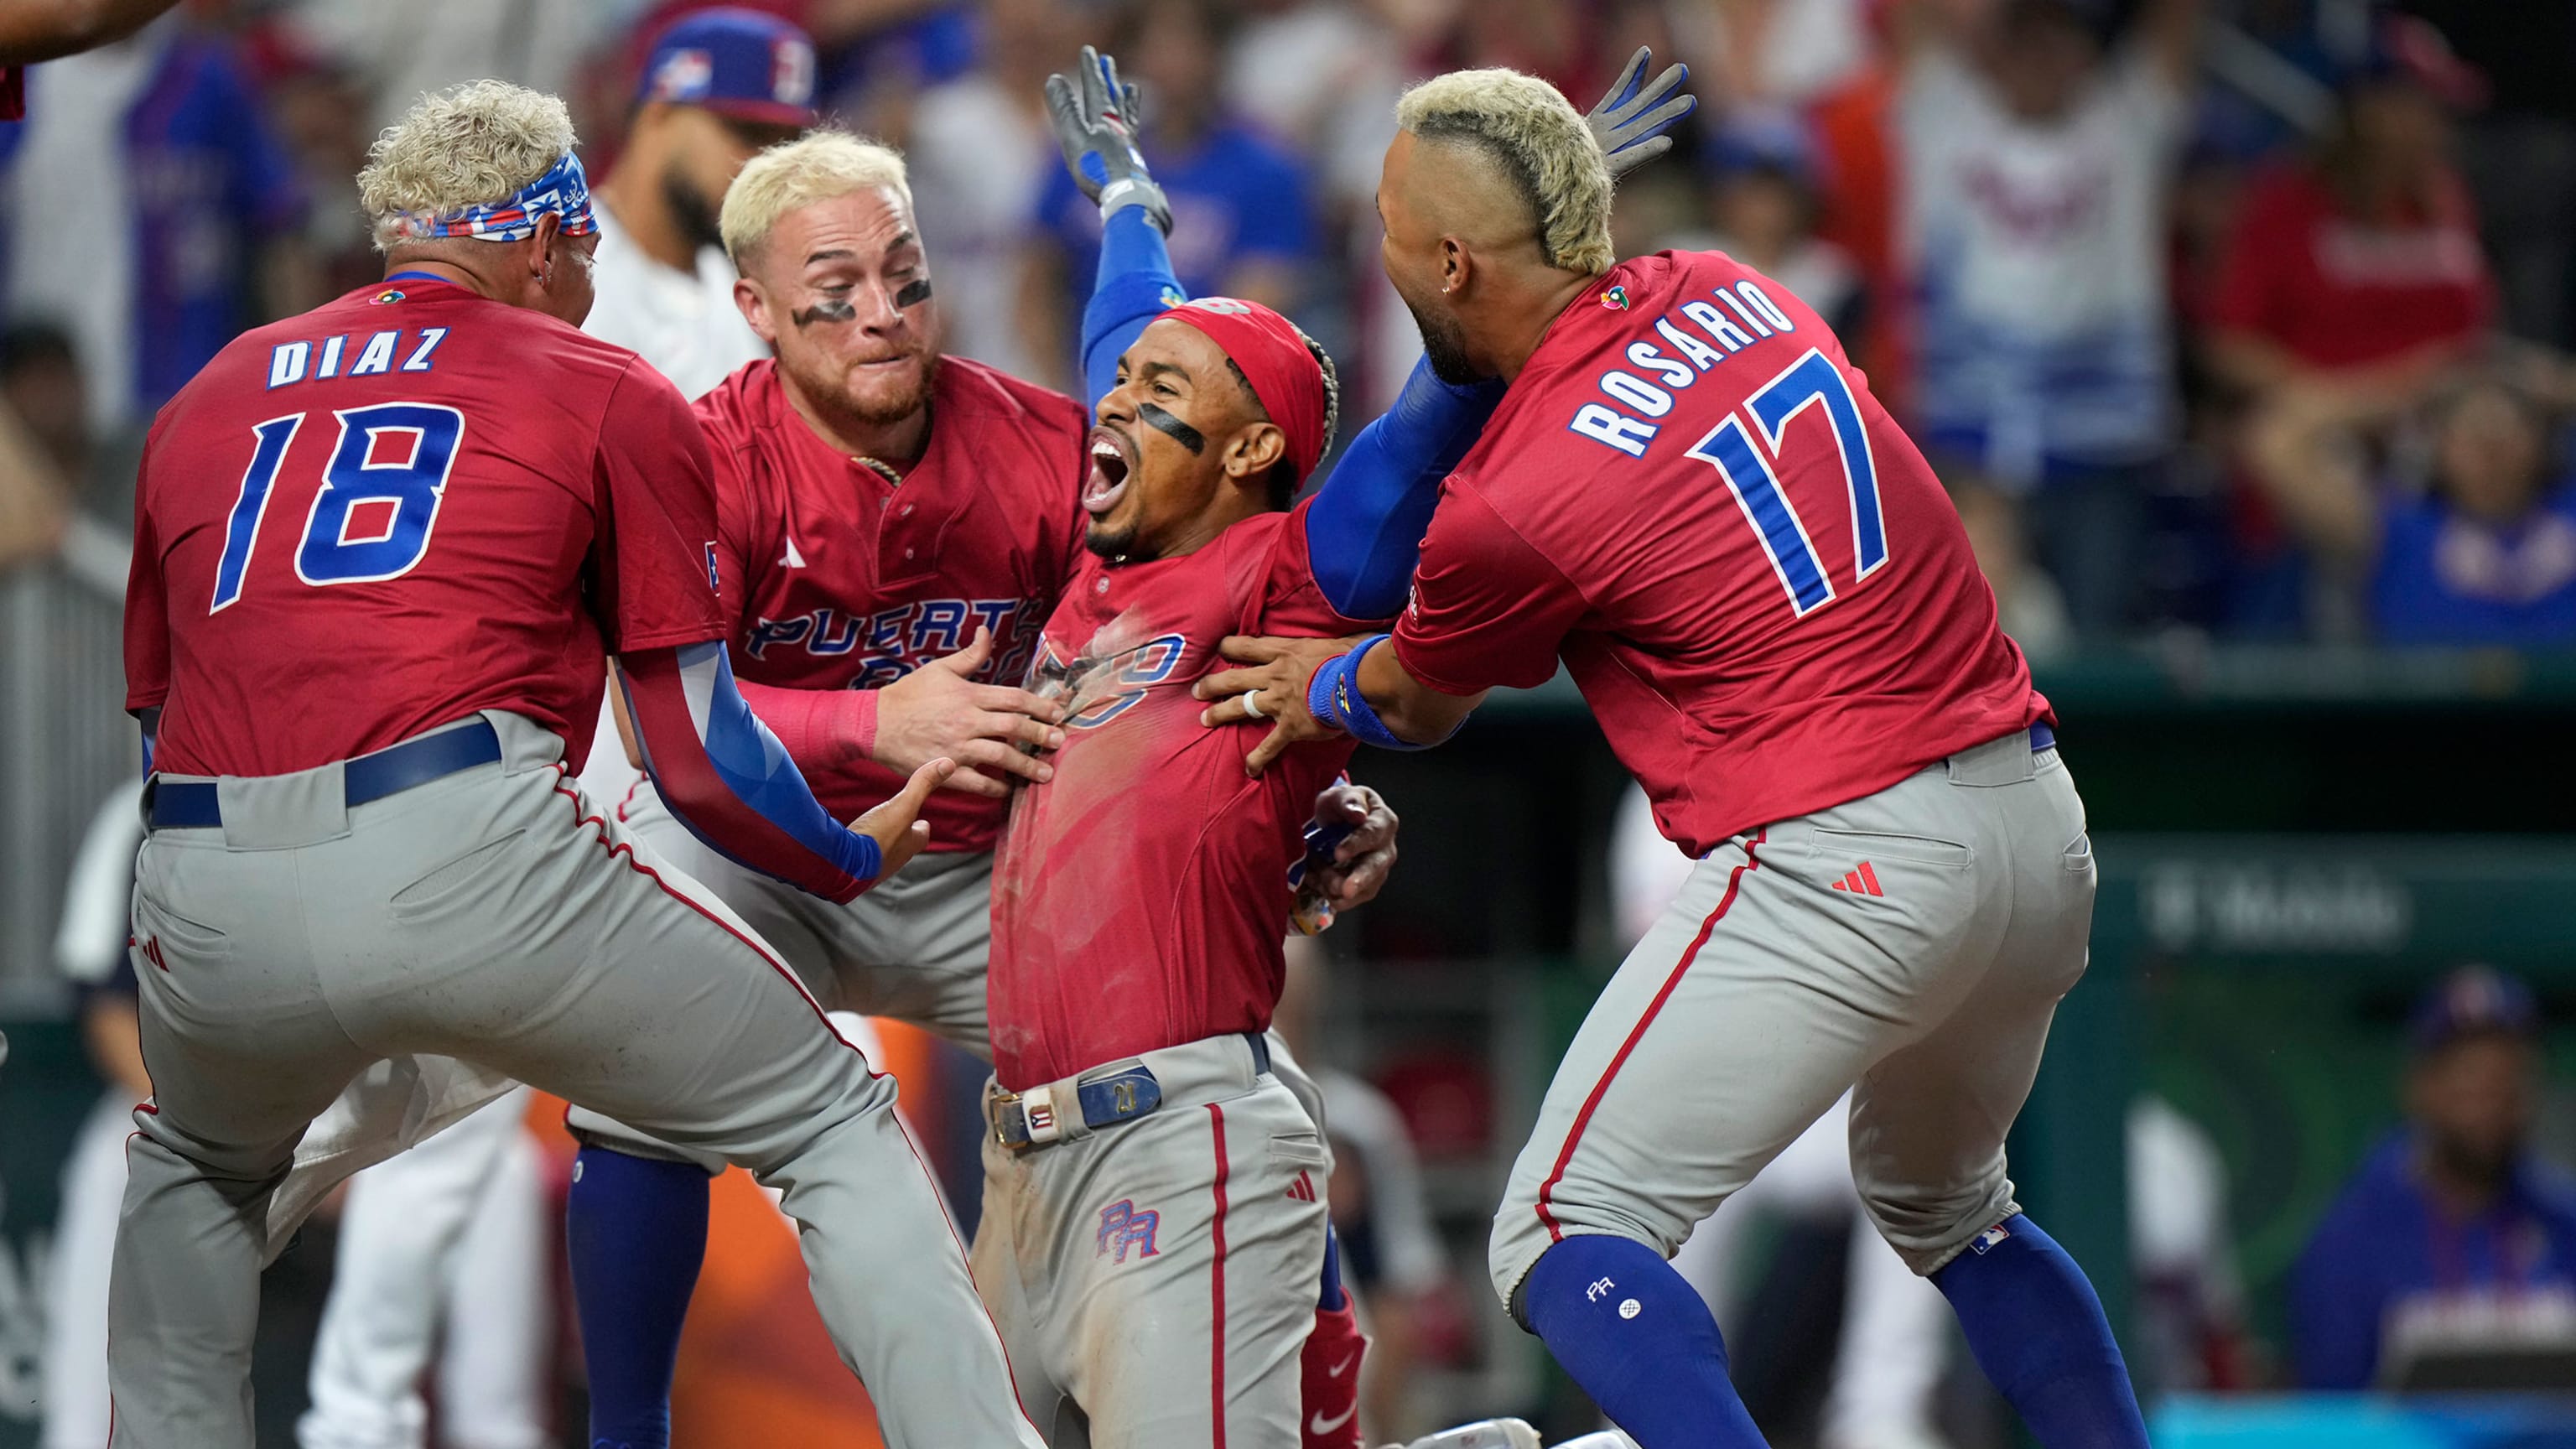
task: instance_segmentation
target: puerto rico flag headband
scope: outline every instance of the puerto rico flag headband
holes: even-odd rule
[[[415,212],[398,215],[395,225],[398,239],[419,240],[469,236],[496,242],[517,242],[535,235],[537,217],[550,212],[562,217],[561,232],[578,237],[597,231],[583,167],[576,156],[568,151],[555,165],[513,195],[499,201],[440,213]]]

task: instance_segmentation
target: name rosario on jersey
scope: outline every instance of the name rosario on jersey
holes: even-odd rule
[[[746,632],[741,646],[752,659],[770,659],[772,649],[795,649],[816,657],[859,656],[851,688],[873,688],[892,682],[932,659],[966,647],[978,626],[992,629],[997,651],[977,677],[988,680],[1020,678],[1045,619],[1033,599],[921,599],[860,616],[827,606],[783,618],[760,617]]]
[[[305,381],[393,373],[426,373],[433,370],[435,353],[450,329],[443,326],[417,329],[390,329],[287,342],[273,346],[266,381],[269,390]]]
[[[1653,322],[1650,336],[1641,335],[1624,346],[1623,355],[1630,368],[1605,370],[1595,382],[1607,402],[1587,402],[1575,412],[1568,430],[1640,460],[1662,427],[1645,419],[1663,418],[1674,406],[1673,392],[1690,387],[1698,377],[1759,340],[1796,331],[1794,322],[1757,282],[1746,280],[1712,289],[1711,298],[1687,301]]]

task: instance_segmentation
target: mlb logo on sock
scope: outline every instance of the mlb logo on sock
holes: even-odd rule
[[[1998,1223],[1979,1234],[1969,1245],[1971,1251],[1980,1257],[2012,1236],[2009,1228],[2003,1223]]]

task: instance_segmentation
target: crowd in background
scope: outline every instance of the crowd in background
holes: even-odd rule
[[[2576,643],[2576,501],[2564,448],[2576,296],[2576,90],[2561,83],[2576,42],[2576,4],[2532,0],[1396,0],[756,0],[815,33],[827,114],[906,148],[956,352],[1070,387],[1076,299],[1087,290],[1099,223],[1052,156],[1039,86],[1086,39],[1114,47],[1144,92],[1144,148],[1175,205],[1174,260],[1185,286],[1279,303],[1330,346],[1365,396],[1390,392],[1418,344],[1378,271],[1373,191],[1394,97],[1411,78],[1456,66],[1507,65],[1542,75],[1586,103],[1637,43],[1691,63],[1704,105],[1674,158],[1630,179],[1618,200],[1622,250],[1720,246],[1776,277],[1826,314],[1951,483],[2014,634],[2042,659],[2078,644],[2182,627],[2224,638],[2527,646]],[[50,479],[55,491],[10,488],[5,530],[41,547],[48,496],[115,520],[149,414],[235,331],[374,278],[351,180],[372,134],[426,87],[489,73],[571,97],[594,176],[617,154],[642,39],[687,4],[585,0],[195,0],[133,40],[33,72],[28,122],[0,130],[0,384],[36,446],[0,447],[1,468]]]

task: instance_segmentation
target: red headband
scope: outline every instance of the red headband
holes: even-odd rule
[[[1285,435],[1287,455],[1301,482],[1310,474],[1325,448],[1328,409],[1323,369],[1294,326],[1282,315],[1262,304],[1226,297],[1202,297],[1174,306],[1159,316],[1194,327],[1215,341],[1247,378],[1259,403]]]

